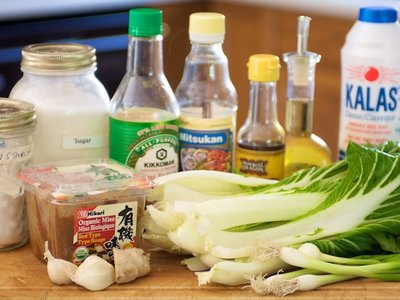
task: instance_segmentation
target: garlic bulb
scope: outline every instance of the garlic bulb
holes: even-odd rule
[[[92,255],[87,258],[84,261],[78,268],[74,276],[72,276],[72,280],[77,284],[82,286],[89,290],[93,291],[97,291],[104,290],[115,282],[115,271],[113,266],[105,260],[95,255]]]
[[[77,266],[72,263],[65,260],[59,259],[54,258],[48,248],[48,241],[45,241],[45,247],[44,258],[47,258],[47,269],[48,275],[51,281],[55,283],[60,285],[67,284],[72,284],[73,282],[69,276],[74,275],[78,268]]]
[[[113,249],[116,278],[116,282],[117,284],[130,282],[134,280],[139,277],[143,276],[150,272],[150,255],[145,253],[142,249],[136,248],[128,248],[123,250],[116,248]]]

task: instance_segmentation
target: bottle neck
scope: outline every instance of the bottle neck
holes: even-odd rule
[[[215,109],[211,108],[214,106],[221,106],[226,108],[231,107],[233,112],[237,110],[237,94],[229,75],[228,60],[223,51],[222,47],[222,43],[218,43],[208,44],[191,41],[191,50],[186,58],[182,78],[176,90],[176,94],[181,107],[202,107],[202,118],[212,118],[216,117]]]
[[[224,79],[229,78],[228,60],[222,49],[222,43],[207,44],[192,42],[191,50],[187,58],[186,62],[186,66],[189,65],[193,71],[193,66],[196,70],[192,75],[200,76],[201,78],[215,80],[215,78]]]
[[[277,121],[277,105],[276,86],[276,82],[262,82],[250,81],[250,96],[249,111],[247,119],[247,123],[260,124],[266,124]]]
[[[222,44],[222,42],[209,44],[196,42],[195,41],[191,41],[191,55],[206,55],[210,57],[211,58],[221,58],[226,59],[226,57],[223,51]]]
[[[163,74],[163,61],[162,42],[163,38],[160,34],[156,36],[148,37],[141,37],[129,36],[128,54],[127,63],[127,73],[132,76],[154,76],[158,75]]]

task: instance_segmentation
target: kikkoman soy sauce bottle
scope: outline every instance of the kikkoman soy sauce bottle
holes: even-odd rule
[[[257,54],[250,56],[248,64],[248,77],[250,81],[250,99],[247,119],[244,124],[240,129],[238,133],[236,153],[236,162],[235,169],[237,173],[271,179],[281,179],[284,174],[285,132],[278,120],[277,109],[277,104],[276,83],[279,78],[279,72],[280,66],[278,56],[267,54]]]
[[[127,71],[111,101],[110,118],[110,157],[136,169],[152,178],[176,172],[178,171],[178,152],[179,148],[178,135],[178,128],[179,108],[173,92],[163,72],[162,33],[162,12],[156,9],[144,8],[130,10],[129,29],[129,40],[127,66]]]

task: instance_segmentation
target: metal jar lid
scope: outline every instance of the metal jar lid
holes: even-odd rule
[[[35,111],[36,109],[34,105],[30,103],[24,101],[5,98],[0,98],[0,133],[10,132],[17,129],[21,129],[30,127],[36,125],[36,116]]]
[[[24,71],[69,71],[79,70],[92,67],[96,67],[96,61],[95,48],[87,45],[72,43],[43,43],[41,44],[34,44],[27,46],[22,49],[22,56],[21,69]]]

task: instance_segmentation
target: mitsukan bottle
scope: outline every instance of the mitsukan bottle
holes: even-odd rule
[[[181,170],[199,170],[232,171],[236,126],[237,96],[236,91],[230,79],[227,58],[224,53],[222,47],[225,31],[225,18],[222,14],[201,12],[190,15],[189,34],[192,49],[186,58],[184,70],[182,79],[176,90],[176,96],[181,109],[180,128],[180,154]]]

